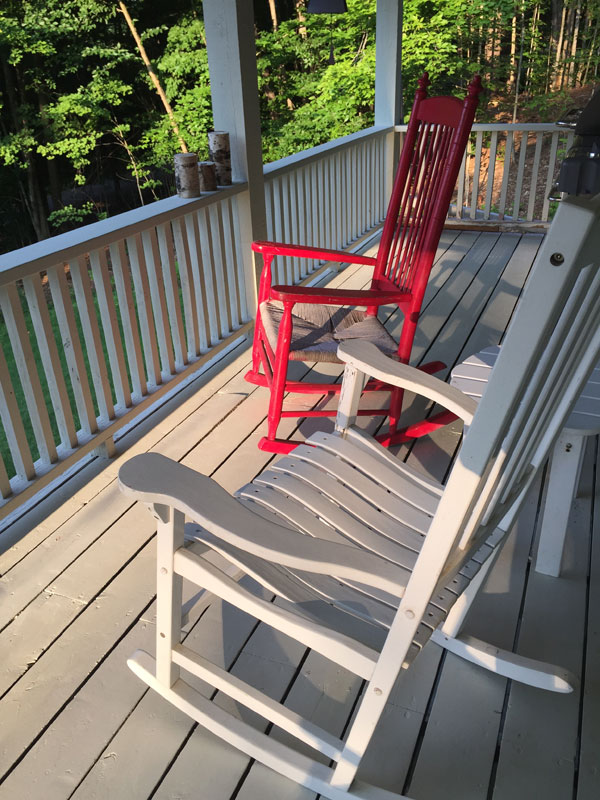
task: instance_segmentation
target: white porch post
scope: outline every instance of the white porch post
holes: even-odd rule
[[[376,65],[375,88],[375,124],[389,126],[402,123],[402,75],[401,70],[403,5],[402,0],[377,0],[376,23]],[[399,149],[399,140],[395,134],[390,134],[387,139],[386,156],[386,197],[390,195]]]
[[[253,4],[247,0],[204,0],[203,6],[215,130],[225,130],[230,133],[233,181],[248,181],[248,192],[238,196],[240,231],[246,282],[246,298],[249,311],[254,314],[256,307],[257,282],[261,264],[256,264],[250,245],[252,240],[266,238],[266,218],[264,184],[254,31]]]

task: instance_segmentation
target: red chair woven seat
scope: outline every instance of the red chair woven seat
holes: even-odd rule
[[[397,354],[397,343],[377,318],[363,311],[346,307],[303,304],[295,304],[292,316],[292,336],[289,353],[289,360],[342,363],[337,356],[337,349],[341,341],[352,339],[366,339],[377,345],[383,352],[393,357]],[[276,301],[267,301],[260,306],[260,313],[265,332],[272,349],[276,350],[279,328],[283,312],[283,304]]]

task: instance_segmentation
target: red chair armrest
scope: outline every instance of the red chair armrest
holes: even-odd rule
[[[334,261],[342,263],[352,263],[370,265],[374,266],[376,262],[376,258],[347,252],[328,249],[317,248],[308,246],[259,241],[252,242],[252,250],[258,252],[269,255],[295,256],[323,260]]]
[[[407,296],[397,290],[384,292],[376,290],[361,290],[316,288],[301,286],[272,286],[270,298],[284,302],[325,304],[332,305],[377,306],[398,303]]]

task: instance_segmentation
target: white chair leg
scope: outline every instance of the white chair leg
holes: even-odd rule
[[[182,577],[174,571],[174,559],[175,551],[184,545],[184,515],[170,506],[156,504],[152,507],[154,515],[158,522],[157,531],[157,610],[156,633],[156,680],[166,687],[171,687],[180,676],[180,669],[173,661],[173,647],[179,644],[181,639]]]
[[[556,577],[559,577],[564,543],[570,511],[575,494],[583,457],[585,436],[578,434],[573,434],[563,430],[554,448],[550,460],[548,485],[541,526],[541,531],[535,567],[537,572]]]

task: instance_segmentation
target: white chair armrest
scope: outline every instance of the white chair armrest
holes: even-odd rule
[[[477,406],[475,401],[460,391],[437,378],[413,367],[398,362],[386,356],[374,345],[369,342],[356,340],[340,344],[337,353],[340,359],[360,372],[389,384],[412,391],[440,404],[463,420],[466,425],[470,425]]]
[[[119,469],[119,487],[127,495],[150,506],[163,505],[177,509],[215,537],[255,556],[290,568],[355,580],[383,588],[398,597],[402,597],[409,575],[408,571],[372,553],[368,553],[358,548],[312,537],[272,522],[254,513],[233,497],[212,479],[162,455],[155,453],[148,453],[133,457]],[[202,538],[210,546],[212,536],[207,536]]]

